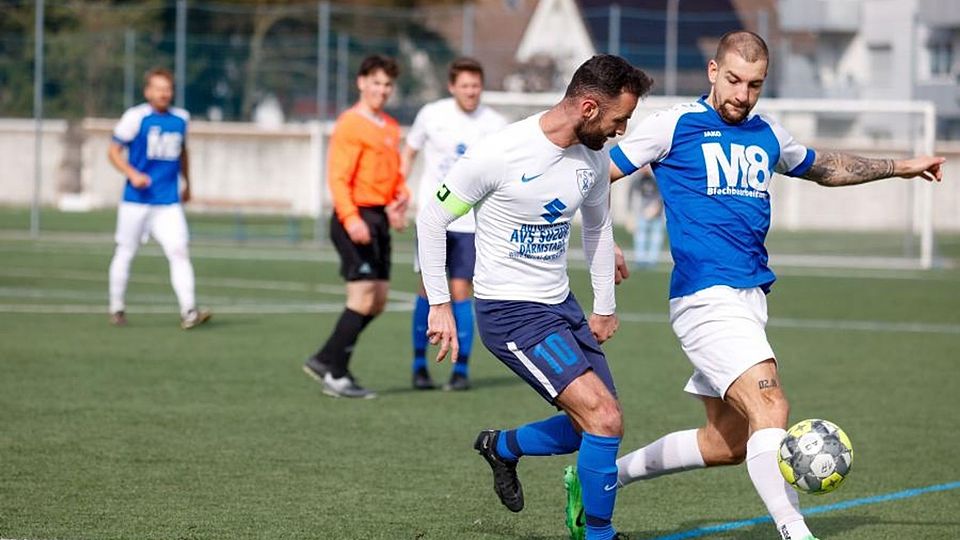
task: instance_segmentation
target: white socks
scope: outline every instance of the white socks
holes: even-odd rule
[[[703,468],[705,464],[700,451],[697,436],[697,429],[671,433],[638,450],[624,456],[617,460],[619,488],[637,480],[648,479],[691,469]]]
[[[784,479],[779,470],[776,457],[779,450],[779,445],[786,433],[785,429],[767,428],[753,432],[747,443],[746,463],[750,478],[774,521],[783,540],[801,540],[811,535],[799,510],[798,494]]]

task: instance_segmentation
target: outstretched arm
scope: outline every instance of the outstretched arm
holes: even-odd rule
[[[802,178],[814,181],[821,185],[831,187],[855,185],[892,177],[911,178],[919,176],[929,181],[942,181],[942,165],[946,158],[924,156],[901,160],[868,158],[840,152],[817,152],[814,162]]]

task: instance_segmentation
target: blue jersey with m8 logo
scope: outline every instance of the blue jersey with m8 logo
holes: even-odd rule
[[[773,172],[794,176],[804,175],[814,161],[814,152],[796,142],[779,123],[763,115],[753,114],[739,124],[729,124],[702,98],[696,102],[679,105],[646,118],[611,150],[611,159],[623,173],[630,174],[646,164],[651,165],[663,198],[674,266],[670,289],[670,298],[685,296],[714,285],[725,285],[736,288],[762,287],[767,291],[776,278],[768,266],[768,255],[764,243],[770,224],[770,188]]]
[[[179,202],[179,177],[181,165],[181,155],[185,144],[189,117],[187,111],[177,108],[171,108],[164,112],[155,111],[149,104],[145,103],[128,109],[114,129],[113,140],[118,143],[127,146],[129,165],[152,178],[150,185],[143,188],[135,188],[127,178],[123,199],[127,202],[156,205],[174,204]]]

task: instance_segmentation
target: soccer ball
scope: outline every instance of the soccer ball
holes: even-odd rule
[[[822,494],[835,490],[849,473],[853,458],[853,449],[850,439],[838,426],[826,420],[814,419],[806,419],[792,426],[781,443],[778,455],[778,463],[780,470],[786,481],[799,491],[807,493]]]

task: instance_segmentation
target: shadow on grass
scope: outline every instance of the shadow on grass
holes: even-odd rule
[[[809,516],[806,520],[809,527],[821,538],[831,538],[857,529],[864,526],[886,525],[897,526],[901,525],[923,527],[928,526],[947,527],[960,525],[959,521],[927,522],[886,519],[864,516],[835,515],[837,516]],[[751,526],[719,532],[714,532],[700,536],[684,536],[688,538],[712,539],[767,540],[777,535],[774,526],[770,521]],[[717,520],[690,520],[677,529],[654,531],[649,530],[628,532],[632,540],[650,540],[688,533],[692,533],[695,529],[717,525]]]
[[[525,382],[518,377],[513,375],[500,375],[502,376],[470,378],[471,388],[470,392],[480,389],[499,387],[513,386],[517,385],[524,386]],[[435,381],[438,385],[437,389],[431,391],[419,390],[413,389],[409,382],[400,387],[391,387],[376,391],[381,395],[396,395],[422,393],[440,393],[456,395],[461,392],[446,392],[441,389],[442,382]]]

